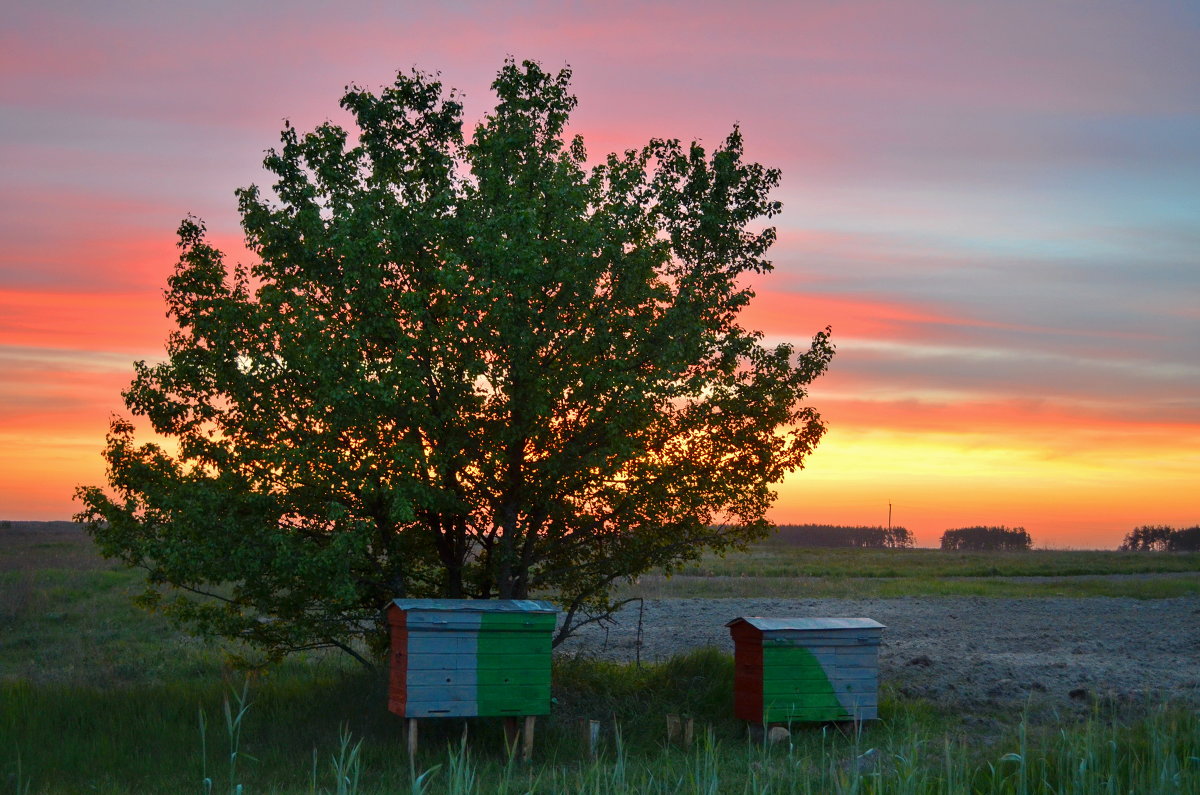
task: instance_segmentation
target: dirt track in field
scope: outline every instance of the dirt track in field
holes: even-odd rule
[[[641,659],[652,662],[695,647],[714,646],[732,653],[733,647],[724,623],[739,616],[802,617],[869,617],[886,625],[880,652],[881,681],[895,686],[901,694],[974,708],[1018,706],[1028,703],[1057,708],[1087,709],[1096,698],[1112,697],[1122,702],[1152,702],[1169,698],[1200,705],[1200,597],[1147,600],[1123,598],[1050,598],[916,597],[872,600],[646,599],[642,616]],[[561,651],[624,661],[633,660],[637,652],[638,604],[633,602],[617,615],[617,622],[607,628],[592,625],[564,644]]]

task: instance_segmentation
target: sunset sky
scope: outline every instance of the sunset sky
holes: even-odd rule
[[[377,2],[25,2],[5,3],[0,51],[0,519],[62,519],[75,512],[74,486],[103,482],[103,436],[137,359],[160,359],[167,331],[161,292],[176,260],[175,229],[188,212],[204,218],[216,242],[244,261],[233,190],[251,183],[270,184],[260,162],[287,118],[303,131],[339,114],[336,104],[347,83],[378,88],[415,65],[465,92],[466,118],[478,118],[494,104],[488,86],[506,55],[572,69],[579,106],[572,123],[595,158],[665,136],[717,145],[735,122],[742,126],[749,157],[783,170],[774,273],[760,280],[747,322],[773,339],[803,341],[830,324],[839,353],[810,396],[831,429],[806,469],[783,482],[772,518],[781,523],[885,524],[889,513],[929,546],[948,528],[979,524],[1022,525],[1040,546],[1114,547],[1134,525],[1200,525],[1200,2],[908,2]]]

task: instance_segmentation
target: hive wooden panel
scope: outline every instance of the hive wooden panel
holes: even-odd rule
[[[392,633],[392,653],[389,710],[406,717],[532,716],[550,713],[551,638],[556,622],[556,611],[549,603],[520,600],[395,600],[387,610]]]
[[[878,647],[883,626],[868,618],[820,618],[786,619],[745,617],[727,623],[735,644],[734,706],[736,717],[757,723],[856,720],[875,719],[878,714]]]

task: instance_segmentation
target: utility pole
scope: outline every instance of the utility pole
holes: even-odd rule
[[[888,530],[890,531],[892,527],[892,504],[893,503],[889,502],[888,509]]]

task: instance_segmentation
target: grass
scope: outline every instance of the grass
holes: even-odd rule
[[[1123,597],[1147,599],[1200,595],[1200,553],[1128,553],[1107,551],[1039,550],[1024,552],[946,552],[935,550],[812,549],[763,544],[742,553],[721,557],[710,555],[670,576],[649,574],[622,588],[622,595],[649,598],[889,598],[916,596],[1060,597]]]
[[[994,577],[953,578],[933,577],[873,578],[841,577],[832,578],[812,577],[701,576],[689,575],[645,575],[635,584],[622,586],[619,592],[622,596],[650,598],[834,598],[843,599],[912,597],[917,596],[979,596],[1013,598],[1064,597],[1122,597],[1142,599],[1172,598],[1200,594],[1200,575],[1194,574],[1159,575],[1149,579],[1108,579],[1086,576],[1037,580]]]
[[[958,715],[884,691],[880,721],[859,732],[816,726],[793,727],[788,740],[773,747],[748,739],[744,727],[729,717],[727,688],[733,665],[728,657],[710,650],[639,668],[585,660],[563,661],[556,667],[554,690],[560,700],[553,715],[540,721],[534,764],[525,766],[505,756],[498,720],[468,720],[464,745],[462,721],[424,721],[421,749],[412,768],[402,749],[401,720],[384,712],[382,681],[361,671],[282,671],[253,684],[242,702],[241,684],[223,684],[218,677],[146,687],[0,685],[0,732],[6,736],[0,774],[10,791],[61,793],[247,792],[299,793],[492,792],[832,792],[1187,792],[1200,787],[1200,716],[1187,709],[1160,707],[1133,719],[1101,709],[1083,721],[1035,722],[1017,716],[994,737],[978,738]],[[691,749],[667,744],[663,719],[667,711],[692,714],[700,728]],[[589,759],[578,719],[601,719],[603,732],[599,758]]]
[[[953,552],[930,549],[885,550],[867,549],[816,549],[760,544],[743,553],[722,557],[710,555],[678,572],[698,576],[827,577],[883,578],[1008,577],[1065,577],[1069,576],[1192,573],[1200,572],[1200,552],[1174,553],[1067,550],[1034,550],[1023,552]]]
[[[444,765],[452,771],[469,769],[472,775],[429,779],[431,784],[444,784],[447,792],[722,793],[1018,793],[1097,792],[1177,793],[1191,791],[1199,784],[1195,717],[1163,710],[1126,729],[1099,718],[1060,732],[1037,732],[1021,721],[1007,738],[982,753],[965,735],[936,737],[922,733],[923,726],[903,722],[858,735],[818,730],[794,731],[788,741],[773,748],[749,741],[722,742],[714,731],[707,731],[692,750],[675,750],[660,746],[647,754],[636,754],[627,742],[615,742],[605,759],[590,764],[551,766],[516,773],[473,756],[463,747],[447,749]]]
[[[336,656],[304,655],[249,680],[226,666],[220,650],[184,635],[128,604],[140,585],[139,573],[115,569],[70,537],[0,539],[0,793],[249,793],[738,792],[923,793],[1200,792],[1200,714],[1186,705],[1102,705],[1083,719],[1038,704],[1026,714],[971,714],[896,694],[884,683],[879,720],[859,733],[818,726],[793,727],[789,741],[772,746],[752,741],[730,711],[732,660],[711,649],[640,668],[581,658],[555,660],[553,714],[539,719],[534,764],[513,763],[504,752],[500,720],[424,721],[414,767],[403,750],[402,720],[386,711],[386,681]],[[1076,594],[1092,587],[1109,596],[1114,579],[1161,596],[1194,576],[1195,557],[1179,556],[1124,561],[1092,553],[1030,553],[1031,559],[998,557],[989,564],[977,556],[935,552],[899,553],[910,564],[898,574],[886,574],[890,552],[758,550],[758,562],[722,561],[726,574],[676,576],[669,587],[706,596],[746,589],[775,594],[793,587],[806,597],[829,595],[908,595],[934,587],[975,588],[970,593],[1012,595],[1053,594],[1068,567]],[[690,749],[666,743],[665,715],[691,715],[699,728]],[[590,719],[602,722],[600,756],[590,759],[581,726]],[[1041,554],[1059,574],[1011,575]],[[770,576],[746,577],[741,569],[777,562]],[[962,574],[971,566],[993,566],[1004,574]],[[801,576],[783,565],[810,565]],[[1113,568],[1158,565],[1152,572]],[[643,578],[641,588],[659,587],[654,578]],[[1110,577],[1149,573],[1154,577]]]
[[[77,684],[100,681],[112,685],[143,685],[220,669],[224,656],[203,642],[172,629],[163,618],[143,612],[132,605],[132,597],[141,590],[142,574],[134,571],[79,571],[49,569],[38,571],[0,572],[0,679]]]

